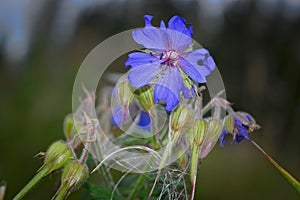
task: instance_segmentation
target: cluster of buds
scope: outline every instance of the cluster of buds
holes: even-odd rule
[[[72,115],[68,115],[65,119],[64,124],[64,131],[66,139],[66,142],[61,140],[55,142],[49,146],[48,150],[44,153],[39,153],[45,156],[44,161],[42,166],[34,177],[14,198],[14,200],[18,200],[23,198],[41,179],[50,174],[54,172],[62,170],[61,184],[58,190],[53,199],[57,200],[66,199],[70,193],[79,188],[81,184],[85,182],[89,174],[88,166],[85,164],[87,160],[89,142],[94,141],[90,139],[93,135],[94,130],[95,120],[91,120],[85,112],[86,111],[79,109],[80,115],[76,113]],[[81,152],[81,155],[79,159],[77,158],[77,154]],[[90,103],[84,99],[83,104]],[[83,118],[79,118],[82,114]]]
[[[237,143],[241,142],[243,139],[250,140],[249,133],[261,127],[256,123],[254,119],[250,114],[243,112],[234,112],[228,101],[220,97],[221,92],[207,104],[208,107],[201,108],[202,102],[201,95],[195,97],[184,105],[179,105],[171,112],[169,124],[169,136],[171,143],[169,144],[180,143],[183,137],[187,137],[189,142],[190,150],[188,152],[190,159],[190,173],[192,188],[191,200],[194,196],[197,173],[199,164],[209,153],[213,148],[219,139],[222,147],[225,142],[225,135],[230,133],[233,137],[233,140]],[[166,148],[165,153],[163,154],[159,170],[159,174],[168,157],[172,153],[171,148]],[[177,161],[182,168],[185,168],[186,156],[179,155]],[[229,114],[222,119],[221,116],[221,109]],[[211,110],[212,117],[204,117],[208,110]],[[197,108],[192,109],[193,106]]]
[[[44,177],[56,171],[63,169],[61,185],[54,199],[58,200],[66,198],[71,192],[78,188],[78,186],[84,182],[88,176],[88,170],[86,164],[79,162],[75,157],[73,151],[68,144],[62,141],[57,141],[52,144],[48,149],[45,154],[44,164],[39,171],[31,181],[14,197],[14,200],[18,200],[23,198],[29,190],[30,190]]]

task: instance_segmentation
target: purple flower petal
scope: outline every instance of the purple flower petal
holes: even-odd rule
[[[169,20],[168,25],[168,29],[171,29],[177,31],[186,35],[189,37],[192,37],[193,33],[192,29],[192,25],[190,24],[189,23],[189,27],[188,29],[186,21],[182,18],[178,16],[174,16]]]
[[[194,66],[195,66],[195,69],[203,76],[208,76],[215,68],[215,63],[213,59],[209,54],[209,53],[206,49],[202,48],[189,52],[185,53],[183,56],[185,59],[187,61]],[[203,61],[202,62],[203,65],[199,65],[199,61]]]
[[[166,26],[163,20],[161,20],[160,24],[160,28],[163,29],[167,28],[166,27]]]
[[[191,77],[191,79],[199,83],[205,83],[206,81],[205,77],[200,73],[202,72],[197,70],[200,68],[200,67],[196,65],[197,66],[195,66],[190,63],[185,59],[182,57],[181,59],[180,57],[179,64],[180,66],[185,73]]]
[[[150,117],[148,113],[144,111],[141,111],[140,115],[140,119],[138,125],[141,129],[145,130],[150,132],[151,130],[151,121]]]
[[[168,45],[168,36],[166,30],[161,29],[149,26],[142,29],[137,29],[133,31],[132,35],[134,40],[139,44],[144,46],[145,48],[152,49],[156,50],[156,49],[160,50],[164,50],[167,49]]]
[[[176,107],[179,102],[180,98],[180,91],[182,87],[183,83],[182,82],[182,78],[178,69],[171,67],[172,68],[168,68],[165,72],[160,78],[154,88],[154,99],[157,104],[160,100],[164,100],[166,104],[165,110],[170,111]]]
[[[223,147],[224,147],[226,141],[225,137],[227,133],[228,135],[228,133],[224,127],[219,138],[220,142],[220,146]]]
[[[157,63],[152,63],[139,66],[140,67],[135,67],[131,69],[128,75],[128,79],[133,87],[138,88],[142,87],[150,83],[161,71],[160,67],[161,65],[160,63],[156,62]]]
[[[112,114],[112,123],[114,126],[118,126],[121,125],[122,121],[126,121],[128,119],[129,115],[129,113],[128,112],[124,112],[124,110],[120,107],[119,106],[115,108]]]
[[[177,31],[171,29],[167,29],[169,43],[168,41],[168,49],[166,50],[172,50],[178,52],[176,53],[180,53],[186,50],[192,43],[192,38],[188,36],[187,35]]]
[[[130,65],[133,68],[143,65],[151,64],[156,62],[158,64],[159,62],[157,58],[148,53],[136,52],[128,55],[128,58],[125,64],[126,67]]]
[[[145,27],[153,27],[151,23],[151,22],[153,18],[153,16],[149,15],[145,15],[144,17],[145,23]]]

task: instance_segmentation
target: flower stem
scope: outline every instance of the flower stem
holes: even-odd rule
[[[52,166],[50,165],[45,165],[34,177],[14,198],[13,200],[19,200],[23,198],[39,181],[49,172]]]
[[[149,162],[149,165],[146,166],[144,171],[145,173],[142,173],[139,177],[135,184],[134,188],[133,189],[129,195],[128,200],[134,200],[137,194],[140,190],[143,185],[144,182],[146,178],[146,171],[148,171],[150,168],[150,164],[152,163],[153,159],[153,157],[152,157]]]
[[[134,200],[137,194],[140,190],[143,185],[144,182],[146,178],[146,175],[145,174],[141,174],[136,182],[136,183],[133,189],[129,195],[128,200]]]
[[[63,200],[65,197],[67,191],[67,187],[65,186],[64,186],[60,189],[59,190],[59,191],[56,197],[55,196],[55,200]]]
[[[199,150],[197,144],[194,144],[192,150],[192,154],[191,159],[192,157],[191,164],[191,180],[192,188],[190,200],[193,200],[194,198],[195,190],[195,186],[197,178],[197,173],[199,154]]]
[[[148,200],[152,200],[151,199],[153,193],[158,180],[161,173],[161,169],[158,170],[158,171],[154,182],[150,192],[148,196]]]
[[[256,143],[252,140],[251,139],[251,143],[266,157],[269,161],[283,176],[296,190],[300,195],[300,183],[287,171],[283,168],[276,162]]]

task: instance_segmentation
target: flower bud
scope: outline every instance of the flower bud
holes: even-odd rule
[[[75,126],[75,120],[72,114],[65,116],[64,125],[64,132],[65,136],[68,141],[73,139],[74,137],[75,136],[76,136],[78,132]]]
[[[133,101],[134,97],[133,93],[132,88],[128,80],[126,80],[120,83],[116,86],[116,92],[118,99],[122,106],[126,106],[130,104]]]
[[[149,111],[155,103],[154,104],[154,99],[153,88],[148,85],[136,90],[135,93],[138,101],[141,106],[145,111]]]
[[[224,129],[220,137],[221,146],[224,146],[225,142],[225,135],[227,134],[231,134],[236,143],[240,143],[243,139],[250,140],[251,140],[249,136],[248,137],[248,133],[252,132],[256,129],[258,129],[261,127],[257,124],[256,124],[255,120],[250,114],[243,112],[236,112],[234,113],[229,115],[224,118]]]
[[[66,187],[69,192],[73,191],[77,189],[85,182],[88,177],[88,169],[86,165],[87,164],[83,164],[76,160],[67,164],[64,168],[61,179],[62,183],[61,184],[62,187]]]
[[[235,116],[231,114],[227,115],[224,119],[224,126],[227,132],[229,133],[233,133],[234,129],[234,120]]]
[[[204,120],[195,120],[191,126],[188,133],[189,133],[190,144],[191,146],[192,147],[194,143],[198,146],[200,146],[204,140],[206,135],[207,129],[207,122]]]
[[[207,140],[212,141],[217,141],[222,131],[223,125],[221,122],[221,121],[215,119],[211,119],[208,121],[207,136]]]
[[[237,115],[243,123],[245,125],[248,127],[248,132],[253,132],[255,130],[260,129],[260,125],[256,123],[255,119],[248,113],[239,111],[236,113]]]
[[[201,151],[200,158],[203,158],[207,156],[208,154],[213,148],[215,144],[219,138],[222,132],[223,126],[223,124],[218,120],[214,119],[210,119],[207,124],[207,129],[205,141],[204,141],[202,146],[201,147]]]
[[[58,142],[54,142],[47,150],[44,162],[45,165],[51,165],[51,168],[49,172],[50,173],[63,167],[71,160],[73,159],[73,154],[71,150],[67,144],[62,141],[56,141]]]
[[[190,107],[186,106],[183,106],[179,105],[172,113],[170,119],[170,128],[175,132],[182,132],[180,133],[187,131],[187,130],[190,126],[193,119],[193,113]]]

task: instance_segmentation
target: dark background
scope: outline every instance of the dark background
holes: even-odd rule
[[[45,151],[51,142],[63,138],[63,117],[71,112],[71,99],[73,83],[78,69],[85,56],[98,44],[110,36],[126,30],[144,26],[143,15],[150,14],[155,16],[154,22],[157,26],[161,18],[167,20],[174,15],[180,15],[193,24],[194,30],[194,39],[208,49],[215,60],[224,80],[229,100],[233,102],[235,108],[250,112],[262,126],[261,130],[254,133],[250,136],[297,178],[300,179],[300,136],[299,132],[300,112],[300,1],[294,0],[261,1],[239,0],[202,0],[176,1],[98,0],[65,0],[57,1],[43,0],[39,1],[29,0],[1,0],[0,5],[0,175],[0,180],[6,181],[7,187],[6,199],[11,199],[33,176],[43,161],[34,157],[38,152]],[[223,149],[217,146],[204,162],[199,172],[197,199],[296,199],[300,196],[251,144],[244,141],[239,145],[227,143]],[[25,199],[50,199],[59,183],[57,174],[48,177],[31,192]],[[81,199],[84,189],[71,195],[69,199]]]

